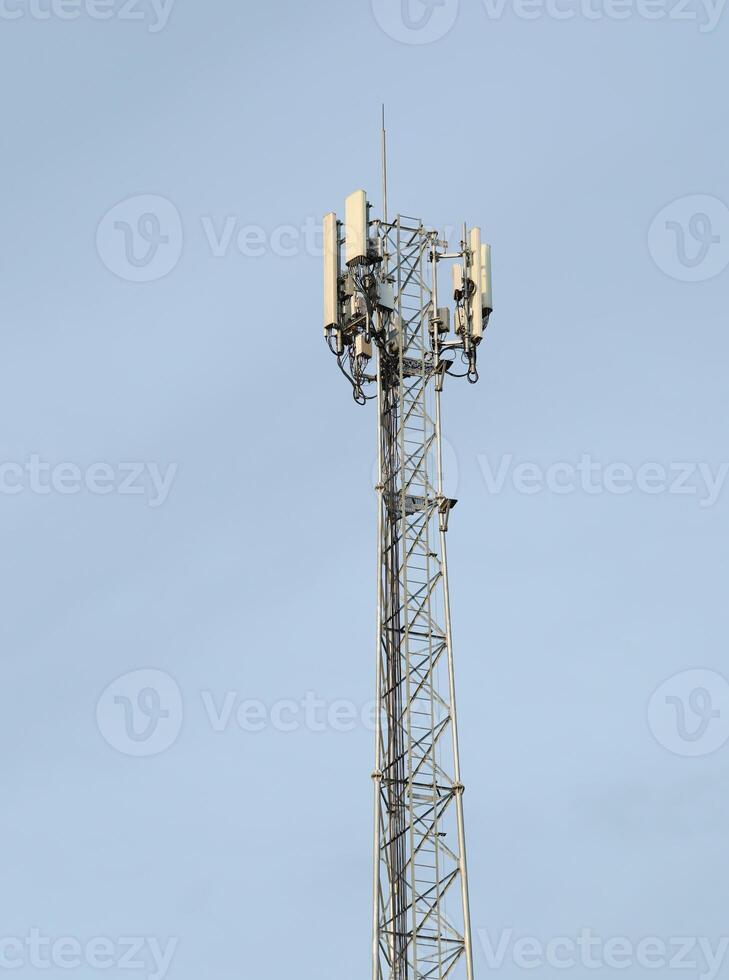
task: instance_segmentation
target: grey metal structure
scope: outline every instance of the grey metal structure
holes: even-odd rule
[[[475,383],[477,351],[491,312],[490,249],[481,245],[479,230],[465,231],[457,253],[419,220],[403,216],[373,220],[362,191],[348,198],[344,225],[333,215],[325,217],[325,337],[358,402],[375,401],[378,411],[378,551],[376,679],[377,713],[374,784],[373,980],[438,980],[463,974],[472,980],[473,966],[461,772],[460,767],[446,545],[450,513],[456,502],[444,494],[441,416],[441,398],[446,378],[462,376]],[[438,305],[438,267],[443,260],[455,262],[455,334],[450,334],[450,311]]]

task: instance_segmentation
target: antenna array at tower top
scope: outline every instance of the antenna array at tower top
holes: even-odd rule
[[[427,251],[428,260],[432,265],[431,298],[438,295],[437,277],[440,261],[452,260],[453,308],[432,305],[428,312],[431,341],[430,370],[456,375],[457,361],[465,366],[464,375],[471,381],[477,380],[477,351],[492,313],[491,245],[482,242],[480,227],[464,228],[458,250],[452,253],[437,233],[401,216],[394,221],[371,218],[372,209],[363,190],[357,190],[346,199],[344,222],[332,212],[324,217],[324,331],[325,337],[342,370],[352,383],[355,400],[363,404],[367,401],[367,390],[377,379],[367,371],[375,343],[384,363],[397,357],[402,348],[402,319],[397,316],[397,255],[393,236],[407,227]],[[386,207],[386,170],[383,128],[383,195]]]

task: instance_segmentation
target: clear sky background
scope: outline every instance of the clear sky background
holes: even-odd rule
[[[708,30],[704,7],[652,19],[636,8],[558,4],[570,19],[508,2],[500,17],[478,0],[447,1],[418,32],[392,2],[177,0],[166,23],[142,5],[143,19],[62,19],[7,0],[0,17],[2,234],[0,238],[2,607],[0,712],[3,758],[1,938],[148,937],[179,940],[168,978],[366,978],[369,969],[372,733],[364,726],[289,724],[281,700],[368,703],[373,693],[375,565],[374,413],[356,406],[321,338],[321,262],[302,232],[361,185],[379,208],[378,114],[385,99],[390,133],[391,207],[441,228],[477,222],[494,246],[495,314],[481,353],[481,385],[452,385],[444,400],[456,509],[449,538],[474,929],[550,940],[588,928],[603,939],[729,936],[727,638],[727,487],[710,504],[695,471],[695,493],[668,492],[673,478],[638,486],[639,467],[701,463],[715,474],[726,460],[728,333],[727,12]],[[598,492],[523,491],[513,467],[565,463],[564,481],[585,455],[598,466]],[[159,704],[171,745],[143,740],[144,712],[120,728],[142,668],[170,675]],[[230,691],[235,703],[257,699],[267,712],[261,732],[209,719]],[[477,942],[477,976],[522,976],[511,953],[495,971]],[[125,492],[119,465],[148,465],[140,493]],[[490,490],[483,471],[507,460],[504,486]],[[631,466],[626,492],[614,493],[612,463]],[[154,467],[174,475],[168,495],[153,490]],[[152,976],[152,968],[124,971],[117,956],[106,977]],[[88,980],[101,972],[87,961],[66,974]],[[661,685],[679,671],[707,671],[672,682],[667,703]],[[18,976],[36,976],[26,946]],[[587,976],[544,964],[540,975]],[[658,975],[632,961],[623,976]],[[214,244],[225,227],[246,237]],[[413,21],[429,11],[412,0]]]

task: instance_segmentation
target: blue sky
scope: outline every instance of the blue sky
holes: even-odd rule
[[[321,339],[321,268],[315,224],[360,185],[379,206],[378,106],[388,103],[391,207],[438,227],[480,224],[494,248],[495,314],[481,353],[481,385],[448,390],[444,413],[457,506],[449,538],[474,929],[544,941],[580,935],[719,943],[727,933],[727,601],[726,299],[729,270],[726,14],[720,4],[598,0],[552,4],[394,1],[139,4],[5,0],[0,13],[0,55],[6,95],[2,130],[2,493],[3,662],[0,707],[4,757],[2,948],[26,976],[62,937],[74,976],[98,976],[98,936],[114,942],[106,976],[125,976],[121,939],[143,940],[138,976],[155,977],[155,944],[171,951],[168,978],[366,975],[369,965],[372,735],[362,718],[373,692],[375,415],[355,406]],[[160,742],[130,741],[119,719],[134,707],[162,725]],[[521,976],[512,947],[495,968],[478,942],[476,975]],[[650,972],[634,955],[622,973],[632,979]],[[50,940],[45,954],[32,953],[32,929]],[[586,972],[540,963],[540,974]]]

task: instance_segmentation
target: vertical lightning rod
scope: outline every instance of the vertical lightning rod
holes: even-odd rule
[[[385,106],[383,102],[382,107],[381,132],[381,156],[382,188],[383,219],[386,225],[388,221],[387,179],[387,141],[385,123]]]

